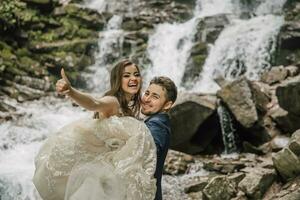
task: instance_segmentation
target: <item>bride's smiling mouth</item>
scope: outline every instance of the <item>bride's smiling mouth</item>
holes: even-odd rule
[[[135,83],[129,83],[128,86],[130,88],[137,88],[139,85],[137,82]]]

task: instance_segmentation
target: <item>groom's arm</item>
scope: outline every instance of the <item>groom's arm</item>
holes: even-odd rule
[[[146,124],[150,131],[156,145],[157,151],[157,155],[160,156],[163,150],[167,144],[167,142],[169,135],[169,131],[168,127],[166,127],[163,123],[158,120],[150,120],[149,122],[148,120]]]

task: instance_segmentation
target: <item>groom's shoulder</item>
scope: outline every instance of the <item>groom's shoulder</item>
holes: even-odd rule
[[[164,123],[168,123],[169,122],[169,118],[168,114],[164,113],[158,113],[156,114],[155,114],[149,117],[147,121],[155,121]]]
[[[164,127],[168,129],[170,128],[170,123],[168,114],[164,113],[158,113],[156,114],[155,114],[149,117],[145,122],[147,125],[148,126],[155,126]]]

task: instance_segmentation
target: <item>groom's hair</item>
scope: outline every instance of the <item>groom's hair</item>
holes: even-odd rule
[[[159,76],[155,77],[151,80],[149,85],[154,84],[158,85],[165,89],[166,91],[166,97],[167,101],[172,101],[174,103],[176,101],[177,95],[177,88],[175,84],[170,78],[163,76]]]

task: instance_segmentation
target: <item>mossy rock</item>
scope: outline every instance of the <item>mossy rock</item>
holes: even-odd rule
[[[13,48],[9,45],[6,43],[2,41],[0,41],[0,50],[7,49],[10,51],[12,51]]]
[[[52,2],[52,0],[21,0],[29,3],[40,4],[44,5],[47,4],[51,4]]]
[[[4,60],[13,61],[11,60],[16,60],[16,58],[17,58],[15,54],[12,53],[10,49],[6,48],[1,50],[0,51],[0,58],[2,58]]]
[[[202,54],[207,54],[207,44],[202,42],[198,42],[195,44],[194,45],[191,50],[191,54],[192,56]]]
[[[10,29],[16,29],[19,27],[19,23],[18,14],[24,12],[22,11],[26,10],[26,5],[24,2],[7,0],[1,0],[0,7],[0,17],[2,26],[0,26],[0,27],[2,31],[6,31]]]
[[[94,38],[97,38],[99,33],[97,32],[99,31],[96,31],[89,29],[84,28],[80,28],[76,34],[76,36],[77,36],[81,38],[92,38],[90,37]]]
[[[192,56],[193,64],[197,69],[198,70],[195,70],[200,72],[202,69],[202,67],[205,62],[207,55],[195,55],[197,56]]]
[[[122,29],[129,31],[134,31],[138,30],[142,28],[142,25],[138,23],[135,19],[126,19],[122,24]]]
[[[27,73],[20,69],[14,64],[10,65],[9,64],[6,68],[6,72],[10,74],[15,76],[18,75],[22,75],[20,76],[25,75],[27,75]]]
[[[64,9],[66,12],[67,16],[68,16],[79,21],[81,26],[92,29],[97,30],[102,30],[107,19],[102,15],[95,10],[85,8],[77,4],[72,4],[72,3],[65,6]]]
[[[31,54],[31,53],[27,48],[23,47],[24,48],[20,48],[15,51],[15,53],[17,57],[30,56]]]
[[[24,56],[20,58],[19,57],[18,63],[18,67],[30,75],[36,77],[42,77],[48,74],[48,73],[40,64],[40,62],[29,57],[25,56]]]
[[[98,39],[96,38],[91,38],[89,39],[82,39],[66,40],[53,42],[49,43],[45,42],[33,41],[28,44],[30,50],[34,52],[38,52],[42,53],[56,51],[63,51],[72,52],[83,53],[88,52],[90,48],[93,48],[93,46],[98,45]]]

